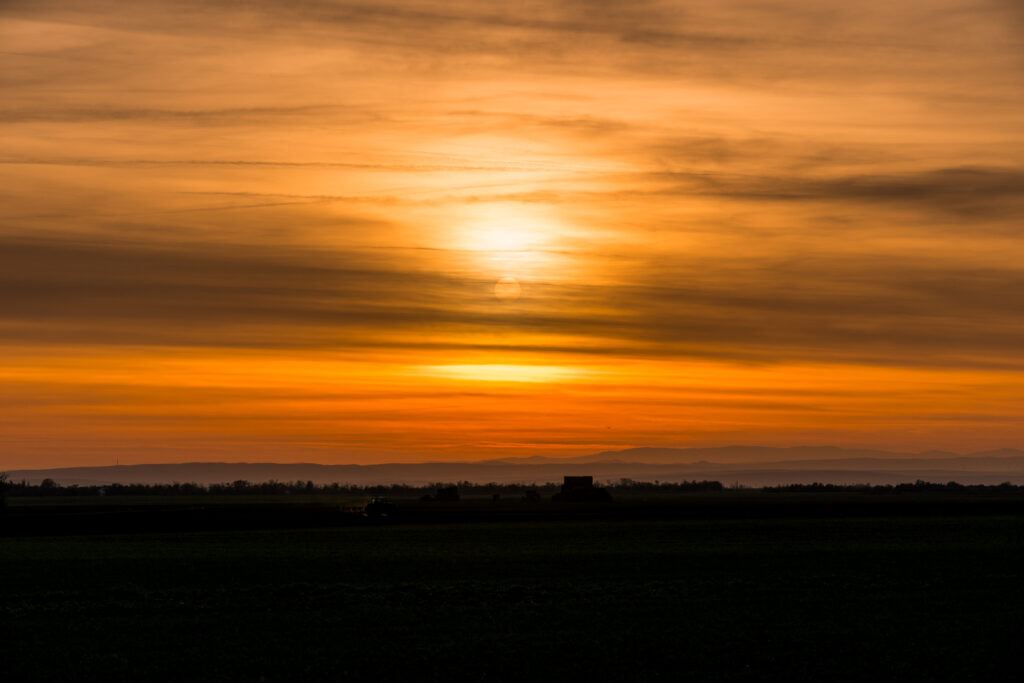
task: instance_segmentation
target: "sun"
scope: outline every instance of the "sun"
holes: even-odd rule
[[[518,225],[508,222],[499,224],[492,224],[479,227],[477,233],[472,237],[472,241],[478,250],[496,252],[520,252],[533,248],[537,240],[529,225]]]
[[[504,202],[494,205],[465,207],[451,220],[449,248],[458,252],[459,263],[475,278],[487,283],[491,293],[498,301],[507,302],[518,300],[523,294],[522,283],[546,281],[558,276],[559,261],[564,259],[564,250],[559,248],[563,227],[550,211]]]
[[[482,252],[495,256],[514,256],[545,249],[554,231],[553,227],[545,217],[532,210],[517,206],[495,205],[497,206],[475,207],[461,222],[458,239],[461,247],[467,251]]]

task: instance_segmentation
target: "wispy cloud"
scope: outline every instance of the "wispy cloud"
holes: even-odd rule
[[[1023,277],[1019,224],[1024,217],[1022,16],[1017,3],[977,0],[751,2],[654,0],[493,3],[475,1],[139,0],[128,11],[116,0],[6,0],[0,8],[4,69],[0,70],[0,345],[8,411],[1,419],[20,452],[46,453],[46,424],[65,424],[85,455],[137,427],[137,445],[156,434],[218,454],[261,433],[276,444],[359,442],[366,458],[414,447],[417,434],[432,452],[468,452],[469,444],[593,444],[595,427],[616,444],[692,439],[810,441],[828,433],[889,448],[903,429],[929,447],[1021,436],[1002,421],[984,422],[979,405],[998,417],[1018,413]],[[545,382],[464,395],[473,381],[498,383],[519,367],[553,368]],[[511,276],[522,286],[519,299],[496,299],[493,285]],[[253,411],[282,431],[262,433]],[[92,403],[82,386],[110,389]],[[114,386],[146,386],[120,398]],[[428,378],[410,369],[442,368]]]
[[[0,301],[0,320],[6,324],[10,340],[22,342],[220,346],[483,350],[592,356],[707,358],[772,363],[814,360],[959,367],[1021,367],[1017,351],[1024,342],[1024,328],[1016,321],[1024,299],[1024,273],[1016,270],[954,268],[940,262],[836,256],[820,262],[723,263],[723,273],[710,272],[699,262],[648,263],[632,282],[582,285],[530,282],[523,300],[508,306],[494,299],[490,282],[439,268],[459,255],[431,252],[428,258],[410,256],[408,250],[318,252],[309,249],[197,244],[166,246],[8,240],[3,245],[3,290],[12,294]],[[506,341],[482,343],[479,337],[495,333],[511,335]],[[594,343],[582,344],[557,340],[589,339]]]

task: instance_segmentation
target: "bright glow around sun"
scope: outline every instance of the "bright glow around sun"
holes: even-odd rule
[[[507,221],[505,224],[481,226],[472,239],[478,250],[511,252],[528,250],[534,245],[534,236],[529,227]]]
[[[501,284],[494,294],[501,300],[514,300],[519,293],[513,282],[520,283],[525,279],[549,279],[557,273],[555,261],[559,259],[556,249],[563,229],[559,222],[549,210],[521,204],[498,202],[497,203],[465,206],[453,223],[452,246],[456,249],[471,254],[470,262],[481,270],[478,274]]]
[[[547,248],[555,230],[554,226],[548,218],[539,212],[528,207],[506,205],[502,203],[492,205],[471,207],[471,213],[462,224],[458,238],[460,248],[472,251],[497,252],[512,255],[516,253]]]
[[[491,382],[553,382],[570,379],[579,373],[570,367],[552,366],[501,364],[468,364],[466,365],[449,365],[421,366],[418,370],[421,374],[449,379]]]

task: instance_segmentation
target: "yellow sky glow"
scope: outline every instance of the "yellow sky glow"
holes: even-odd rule
[[[878,1],[549,3],[303,1],[255,0],[250,3],[143,0],[127,12],[115,1],[17,0],[0,6],[4,96],[0,119],[0,469],[181,460],[372,462],[479,459],[527,454],[576,455],[631,446],[831,445],[965,451],[1024,445],[1024,247],[1020,232],[1024,211],[1024,15],[1017,3],[996,0]]]

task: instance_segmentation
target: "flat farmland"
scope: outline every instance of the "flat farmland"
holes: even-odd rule
[[[773,673],[794,680],[992,680],[1018,669],[1024,595],[1024,516],[964,514],[799,518],[769,514],[762,517],[693,519],[560,519],[554,514],[538,521],[393,524],[47,536],[9,536],[0,540],[3,599],[0,608],[4,669],[12,680],[582,680],[760,680]]]

